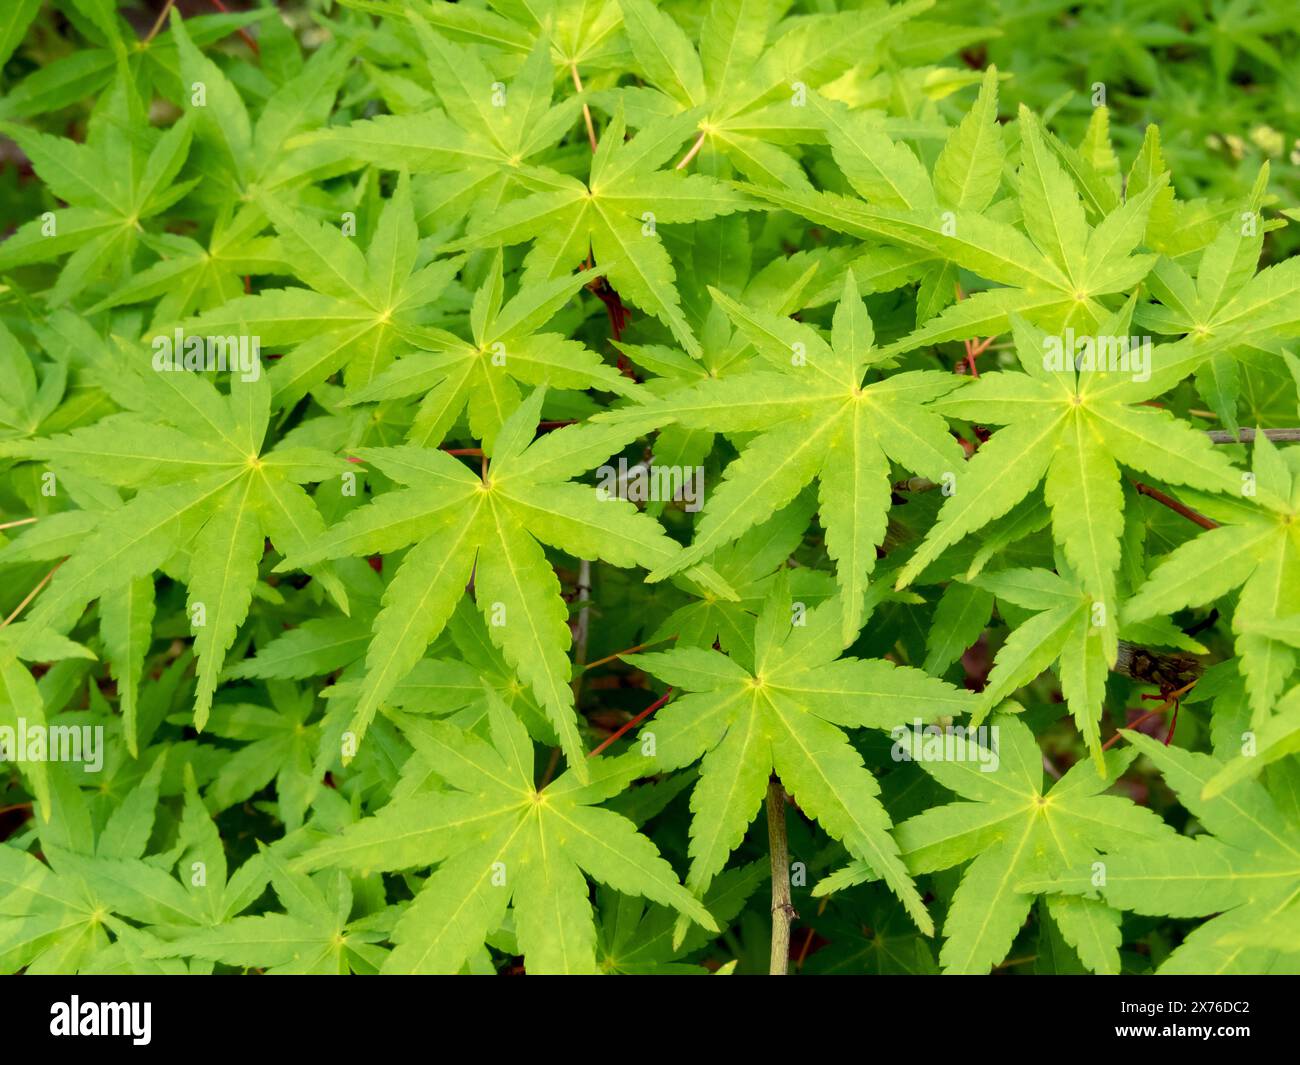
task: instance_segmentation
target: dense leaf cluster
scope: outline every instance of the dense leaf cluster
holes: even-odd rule
[[[538,0],[346,0],[203,14],[99,0],[12,0],[0,14],[0,225],[0,808],[0,971],[101,973],[310,972],[1268,972],[1300,969],[1300,257],[1291,257],[1299,156],[1294,16],[1280,0],[965,5],[952,0]]]

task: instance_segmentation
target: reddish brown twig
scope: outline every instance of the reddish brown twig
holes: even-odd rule
[[[588,754],[588,757],[593,757],[607,748],[647,718],[667,702],[672,693],[673,689],[669,688],[661,698],[657,700],[622,726]]]
[[[1141,495],[1145,495],[1207,530],[1218,528],[1219,524],[1163,492],[1142,482],[1133,482],[1134,489]]]

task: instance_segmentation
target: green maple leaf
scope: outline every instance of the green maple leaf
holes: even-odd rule
[[[539,387],[507,420],[486,452],[492,463],[482,479],[443,452],[405,446],[358,450],[358,456],[404,487],[356,510],[281,566],[300,567],[323,559],[393,551],[414,543],[386,590],[366,661],[366,674],[357,698],[353,730],[359,737],[393,688],[408,674],[443,627],[473,577],[476,598],[493,640],[522,680],[530,686],[559,737],[572,773],[585,775],[585,762],[575,720],[567,650],[572,640],[559,584],[541,546],[544,542],[581,558],[599,559],[621,566],[664,564],[682,550],[655,523],[624,500],[599,498],[594,490],[570,483],[569,479],[622,448],[635,433],[624,428],[567,426],[532,442],[545,390]],[[709,571],[698,567],[695,573],[718,593],[734,594]]]
[[[1296,478],[1295,449],[1280,451],[1262,432],[1255,435],[1252,481],[1238,474],[1236,499],[1187,495],[1222,525],[1200,534],[1173,550],[1152,570],[1147,580],[1124,605],[1124,619],[1137,621],[1208,603],[1241,588],[1233,618],[1237,652],[1252,707],[1251,721],[1255,729],[1264,725],[1296,665],[1295,648],[1260,627],[1300,612],[1300,478]],[[1245,496],[1247,485],[1254,495]]]
[[[277,405],[290,405],[342,369],[347,386],[364,386],[391,363],[400,349],[411,344],[443,344],[450,335],[427,327],[430,303],[441,293],[461,266],[461,258],[421,263],[408,179],[403,177],[383,209],[366,253],[335,227],[317,222],[268,198],[260,203],[277,227],[282,258],[310,288],[285,288],[237,298],[184,324],[187,333],[216,335],[235,332],[259,337],[263,346],[295,345],[270,372]]]
[[[540,790],[534,786],[533,745],[519,722],[494,695],[488,697],[491,743],[439,720],[407,733],[432,771],[450,786],[446,791],[427,791],[397,801],[312,849],[300,860],[309,869],[329,866],[382,871],[418,868],[438,863],[392,931],[396,948],[383,969],[387,972],[457,972],[501,923],[511,903],[519,947],[532,974],[596,972],[596,931],[584,873],[618,891],[670,906],[713,932],[718,926],[703,905],[684,889],[657,850],[625,817],[594,806],[622,790],[641,770],[638,759],[604,759],[583,779],[570,770]]]
[[[10,730],[15,743],[24,723],[28,732],[45,729],[47,722],[44,699],[34,677],[24,662],[49,662],[73,658],[95,658],[93,652],[83,646],[27,621],[0,628],[0,726]],[[34,794],[48,819],[51,810],[49,771],[45,759],[28,760],[22,752],[11,752],[6,760],[15,764],[28,779]]]
[[[230,217],[228,211],[216,220],[206,246],[193,238],[170,233],[141,235],[141,242],[159,255],[159,260],[134,274],[87,311],[88,315],[107,308],[157,300],[151,320],[155,328],[186,317],[197,311],[211,310],[245,294],[245,277],[286,271],[288,267],[280,260],[276,239],[257,235],[265,224],[265,216],[257,205],[247,205]]]
[[[340,871],[312,876],[290,869],[271,851],[264,848],[260,854],[272,886],[285,911],[231,918],[214,927],[184,931],[153,952],[167,956],[186,956],[243,968],[259,968],[271,975],[377,973],[389,952],[375,944],[385,938],[385,931],[368,917],[349,922],[354,894],[347,875]]]
[[[85,144],[5,122],[0,129],[18,143],[52,194],[68,205],[24,224],[0,248],[0,271],[69,256],[46,299],[51,306],[62,305],[100,278],[124,274],[136,251],[144,222],[156,217],[188,193],[197,181],[175,182],[189,152],[193,123],[184,118],[162,133],[150,129],[130,76],[123,69],[89,119]]]
[[[424,226],[443,226],[466,221],[472,228],[487,222],[505,204],[523,194],[554,189],[565,180],[561,173],[541,161],[552,157],[554,147],[573,127],[581,102],[576,96],[552,104],[553,76],[549,42],[540,39],[510,82],[499,81],[474,49],[456,46],[417,20],[412,22],[428,60],[428,70],[438,105],[420,113],[387,115],[300,135],[293,144],[325,146],[331,153],[343,155],[354,165],[411,171],[418,220]]]
[[[895,747],[962,800],[927,810],[899,824],[895,833],[908,868],[914,875],[967,864],[949,907],[939,961],[947,973],[986,973],[1005,957],[1041,889],[1022,886],[1032,876],[1064,872],[1133,837],[1157,840],[1175,835],[1156,815],[1122,797],[1099,794],[1107,782],[1080,762],[1044,791],[1042,755],[1032,732],[1016,717],[998,715],[991,723],[992,744],[976,744],[974,735],[945,735],[905,729]],[[1048,900],[1051,915],[1087,967],[1096,973],[1119,972],[1120,914],[1095,900]],[[823,895],[874,875],[859,863],[831,876],[814,890]],[[1106,753],[1111,780],[1133,759],[1132,751]]]
[[[270,706],[262,706],[249,701],[217,704],[212,710],[206,727],[213,736],[242,744],[221,766],[207,787],[205,799],[214,814],[244,802],[274,782],[280,818],[289,833],[299,828],[321,781],[313,763],[321,725],[307,722],[315,708],[314,692],[274,681],[268,685]],[[181,715],[173,723],[184,724],[188,721]]]
[[[587,271],[522,288],[505,302],[501,255],[498,251],[486,283],[476,292],[470,316],[472,342],[450,334],[428,338],[427,349],[405,356],[364,387],[345,398],[347,403],[389,400],[414,395],[422,396],[407,440],[415,446],[439,445],[467,406],[470,432],[489,445],[521,401],[519,384],[576,390],[593,388],[633,397],[641,394],[636,385],[578,341],[568,339],[561,333],[539,331],[598,271]]]
[[[224,181],[213,183],[211,197],[221,204],[234,192],[244,201],[272,192],[281,198],[291,188],[304,182],[308,172],[330,160],[320,148],[294,146],[290,141],[299,132],[325,122],[333,109],[335,99],[359,44],[337,45],[331,42],[315,52],[297,72],[271,91],[254,122],[239,90],[215,62],[203,54],[188,35],[186,20],[173,8],[170,22],[177,41],[181,89],[180,104],[194,122],[205,172],[220,174]],[[198,195],[206,196],[202,185]],[[203,95],[194,95],[199,86]]]
[[[111,972],[184,973],[182,963],[151,960],[165,955],[164,938],[183,931],[223,923],[253,903],[266,887],[266,873],[259,859],[246,863],[229,880],[221,838],[198,796],[192,772],[186,774],[184,814],[175,847],[164,853],[146,854],[159,804],[159,789],[166,757],[159,754],[138,783],[114,807],[100,828],[94,828],[84,797],[62,766],[53,780],[58,815],[40,830],[42,860],[10,845],[0,845],[0,969],[9,972]],[[185,876],[184,884],[167,871],[180,862]]]
[[[1012,316],[1018,314],[1049,330],[1090,331],[1109,315],[1101,297],[1132,291],[1155,263],[1155,255],[1134,253],[1144,236],[1151,207],[1168,178],[1160,174],[1094,226],[1089,224],[1077,187],[1053,153],[1032,113],[1022,107],[1019,206],[1026,233],[992,214],[925,201],[924,176],[911,153],[892,144],[883,132],[875,129],[870,139],[839,140],[845,173],[858,176],[879,203],[869,204],[836,194],[806,190],[778,190],[764,186],[746,187],[745,192],[854,237],[885,241],[930,258],[937,257],[1002,286],[976,293],[944,311],[886,350],[889,355],[945,341],[995,335],[1008,330]],[[961,155],[958,151],[944,186],[953,195]],[[992,143],[983,148],[961,143],[965,152],[998,153]],[[917,206],[889,205],[882,190]],[[850,148],[862,157],[847,156]]]
[[[750,180],[785,186],[807,184],[800,166],[781,146],[819,140],[819,121],[806,107],[798,89],[819,87],[834,80],[873,49],[882,49],[891,31],[928,5],[924,2],[898,5],[873,4],[863,11],[817,14],[782,22],[780,5],[769,0],[713,0],[700,26],[698,49],[673,18],[649,0],[619,0],[624,28],[641,74],[655,90],[624,90],[623,96],[634,121],[684,112],[696,113],[703,151],[721,153]]]
[[[270,388],[264,375],[249,383],[234,376],[229,397],[193,373],[133,371],[126,348],[119,362],[114,398],[129,410],[57,437],[4,444],[7,455],[44,460],[137,492],[130,502],[109,512],[77,543],[33,608],[30,619],[37,626],[65,627],[73,623],[90,601],[177,560],[189,593],[188,608],[199,665],[193,720],[202,729],[230,646],[247,613],[268,536],[279,550],[300,552],[324,532],[324,522],[301,485],[346,471],[343,461],[328,453],[288,442],[263,452],[270,412]],[[317,574],[332,595],[344,597],[342,587],[326,567]]]
[[[1250,195],[1239,205],[1246,209],[1231,215],[1201,254],[1194,277],[1176,260],[1162,256],[1150,274],[1148,286],[1158,303],[1145,304],[1134,315],[1139,324],[1166,334],[1183,333],[1213,346],[1213,351],[1196,371],[1196,388],[1229,430],[1236,431],[1242,364],[1252,369],[1277,370],[1280,341],[1300,332],[1300,316],[1295,309],[1300,290],[1300,273],[1289,259],[1256,273],[1265,233],[1274,227],[1262,219],[1259,207],[1268,183],[1268,164],[1262,166]]]
[[[1141,914],[1211,918],[1195,928],[1156,970],[1162,974],[1222,974],[1300,971],[1295,930],[1300,919],[1295,900],[1300,881],[1300,833],[1267,788],[1255,781],[1240,780],[1210,799],[1201,794],[1223,764],[1210,756],[1167,746],[1140,733],[1125,731],[1125,737],[1154,763],[1205,832],[1193,837],[1174,835],[1162,840],[1115,840],[1106,847],[1101,878],[1093,870],[1060,870],[1028,878],[1019,889],[1103,899],[1107,905]]]
[[[1241,476],[1209,440],[1166,412],[1141,405],[1174,385],[1202,355],[1185,343],[1155,347],[1151,353],[1152,370],[1146,382],[1123,374],[1050,367],[1048,339],[1018,318],[1015,327],[1015,350],[1025,373],[987,372],[955,394],[936,401],[931,407],[944,414],[1005,426],[990,437],[956,476],[953,495],[945,501],[937,522],[900,573],[897,586],[903,588],[945,550],[1012,509],[1041,482],[1052,514],[1052,531],[1084,590],[1113,614],[1116,607],[1116,581],[1124,521],[1120,465],[1168,482],[1227,492],[1239,489]],[[1123,311],[1104,325],[1100,335],[1122,336],[1128,328]],[[1114,641],[1108,637],[1108,660],[1114,662]]]
[[[687,694],[669,703],[641,733],[653,733],[656,764],[665,769],[681,768],[701,758],[700,779],[693,793],[688,887],[699,893],[707,889],[756,816],[773,771],[803,811],[889,886],[921,930],[932,934],[933,925],[891,835],[889,817],[878,797],[880,788],[843,729],[847,727],[890,728],[919,714],[966,713],[974,697],[922,672],[883,661],[840,658],[840,605],[833,600],[804,614],[794,611],[787,588],[778,583],[755,623],[753,660],[698,647],[625,656],[626,660]]]
[[[657,231],[660,224],[688,222],[730,213],[749,206],[739,193],[708,177],[661,170],[689,133],[694,116],[686,114],[650,122],[628,141],[621,108],[603,132],[598,150],[593,155],[586,183],[565,175],[555,188],[510,203],[448,248],[472,248],[533,242],[525,261],[525,283],[547,281],[584,263],[598,265],[622,298],[660,319],[689,354],[699,356],[700,346],[681,310],[672,261]]]
[[[650,644],[676,637],[679,646],[717,647],[727,653],[735,651],[751,661],[753,656],[753,619],[770,593],[787,560],[801,543],[809,525],[815,501],[808,492],[764,523],[749,530],[736,541],[715,551],[709,561],[721,577],[737,592],[738,600],[728,600],[710,596],[693,600],[670,614],[646,642]],[[830,575],[801,568],[787,572],[793,599],[815,605],[834,594],[835,586]]]
[[[70,53],[45,63],[7,91],[0,101],[0,118],[24,118],[60,110],[96,94],[111,83],[124,57],[132,64],[143,94],[153,84],[170,96],[181,92],[177,43],[171,28],[164,30],[151,40],[136,39],[133,27],[111,3],[86,4],[85,18],[74,3],[62,13],[93,46],[82,45]],[[259,11],[194,16],[184,22],[192,40],[200,46],[213,44],[241,27],[266,17]],[[40,9],[40,0],[21,0],[7,7],[0,20],[0,55],[21,44],[26,22]]]
[[[641,898],[601,888],[598,893],[600,919],[597,925],[597,952],[599,969],[604,973],[630,975],[702,975],[710,970],[685,960],[714,938],[707,929],[693,925],[680,943],[674,944],[674,928],[678,917],[670,908],[656,904],[648,904]],[[766,863],[759,861],[738,869],[725,871],[714,879],[702,900],[705,907],[721,926],[734,920],[757,889],[770,875]]]
[[[978,98],[964,119],[948,136],[930,174],[907,146],[890,139],[887,119],[873,112],[852,111],[840,103],[812,93],[809,100],[822,125],[836,163],[853,190],[873,205],[908,211],[951,211],[984,212],[1000,188],[1005,157],[1002,133],[997,121],[997,70],[991,66],[984,77]],[[887,248],[874,245],[853,256],[848,265],[868,293],[912,279],[919,281],[916,319],[919,326],[954,301],[958,275],[957,263],[910,249]],[[889,277],[900,269],[906,271],[902,277]],[[882,269],[891,284],[880,277]]]
[[[881,361],[870,319],[850,271],[835,315],[829,344],[810,326],[739,305],[718,291],[713,295],[763,359],[763,370],[711,380],[661,401],[600,417],[646,425],[672,421],[687,428],[759,432],[731,465],[705,505],[692,546],[670,564],[649,574],[654,581],[696,562],[785,506],[814,478],[820,482],[820,515],[842,593],[844,644],[861,628],[868,580],[884,537],[891,494],[890,459],[935,481],[963,467],[962,451],[942,419],[922,406],[960,385],[954,375],[930,371],[899,373],[866,382],[866,374]]]

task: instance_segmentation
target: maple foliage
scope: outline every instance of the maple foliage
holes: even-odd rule
[[[0,931],[0,972],[88,974],[1290,972],[1300,970],[1300,221],[1300,156],[1278,130],[1293,122],[1295,30],[1275,3],[963,4],[953,0],[540,0],[536,3],[337,0],[203,14],[85,0],[17,0],[0,11]]]

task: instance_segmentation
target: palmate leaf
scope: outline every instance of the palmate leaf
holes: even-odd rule
[[[1043,788],[1042,755],[1032,733],[1018,718],[998,714],[989,727],[988,738],[907,728],[896,731],[898,756],[916,761],[925,772],[963,800],[932,808],[900,824],[895,832],[907,869],[915,875],[968,863],[949,907],[940,962],[948,973],[985,973],[1004,958],[1030,910],[1034,895],[1049,889],[1024,885],[1033,876],[1063,872],[1131,838],[1160,840],[1176,834],[1155,815],[1122,797],[1101,795],[1106,781],[1080,762],[1047,790]],[[1095,972],[1119,972],[1119,914],[1094,901],[1089,905],[1052,905],[1052,916],[1086,965]],[[857,862],[823,882],[814,892],[823,894],[875,876],[875,872]],[[1132,760],[1132,752],[1106,752],[1111,779]]]
[[[892,728],[919,715],[961,715],[973,708],[973,696],[925,674],[881,660],[840,659],[840,605],[833,600],[805,614],[795,611],[784,583],[779,581],[757,619],[752,660],[697,647],[626,656],[628,661],[688,694],[668,704],[642,732],[653,733],[656,763],[664,769],[680,768],[702,758],[700,780],[692,794],[691,867],[685,883],[698,894],[708,888],[756,815],[773,771],[801,808],[892,890],[920,929],[931,934],[934,926],[899,856],[877,784],[843,730],[847,727]]]
[[[1083,589],[1079,581],[1062,561],[1059,574],[1041,569],[1007,570],[980,575],[975,584],[1002,600],[1035,612],[1034,616],[1015,627],[996,656],[972,724],[977,725],[1004,700],[1056,661],[1063,695],[1100,774],[1108,769],[1100,747],[1100,725],[1108,671],[1115,658],[1119,630],[1116,617]]]
[[[1017,318],[1014,343],[1024,374],[1005,371],[984,374],[962,389],[931,404],[938,412],[987,424],[1003,424],[961,470],[933,528],[899,575],[897,587],[905,587],[946,549],[1007,512],[1043,481],[1054,534],[1085,591],[1112,613],[1116,608],[1116,582],[1123,520],[1120,465],[1168,482],[1223,492],[1237,491],[1241,474],[1206,438],[1163,411],[1141,405],[1177,381],[1199,357],[1180,344],[1152,348],[1149,379],[1140,382],[1141,373],[1052,367],[1052,339]],[[1118,336],[1128,328],[1123,313],[1111,318],[1099,335]]]
[[[525,262],[525,283],[548,281],[585,264],[599,266],[623,299],[660,319],[689,353],[698,358],[701,346],[682,313],[672,261],[658,234],[659,224],[688,222],[727,214],[750,206],[738,192],[708,177],[661,170],[691,131],[693,116],[689,113],[651,122],[625,143],[625,122],[621,108],[603,133],[585,184],[567,175],[556,187],[515,201],[472,229],[465,238],[448,246],[452,250],[533,242]]]
[[[1158,973],[1229,974],[1300,971],[1297,940],[1285,931],[1295,923],[1295,896],[1300,877],[1300,836],[1292,819],[1283,815],[1271,794],[1257,781],[1241,780],[1211,798],[1202,798],[1203,789],[1223,765],[1210,756],[1166,746],[1140,733],[1125,731],[1126,738],[1159,768],[1182,803],[1207,831],[1196,837],[1172,835],[1163,840],[1143,841],[1117,839],[1106,845],[1101,874],[1077,866],[1026,877],[1019,890],[1099,897],[1116,908],[1144,914],[1212,918],[1194,929],[1160,966]]]
[[[234,299],[183,324],[186,333],[216,335],[232,333],[257,336],[264,347],[294,346],[270,372],[276,405],[292,404],[342,369],[347,385],[363,387],[394,361],[399,350],[410,345],[442,344],[453,337],[427,326],[428,306],[452,279],[463,261],[458,258],[422,262],[408,183],[404,176],[383,208],[368,249],[363,253],[349,237],[269,198],[258,202],[277,227],[281,256],[310,288],[277,289]]]
[[[215,928],[187,930],[150,953],[166,956],[195,957],[242,968],[256,968],[272,975],[316,975],[378,972],[389,952],[376,944],[386,935],[374,920],[348,921],[354,895],[348,877],[341,870],[312,877],[287,867],[272,851],[263,849],[261,856],[276,895],[285,912],[231,918]]]
[[[744,448],[706,504],[692,546],[670,565],[650,573],[653,581],[700,560],[785,506],[814,478],[820,482],[820,514],[842,594],[842,643],[846,645],[862,624],[867,582],[884,536],[891,491],[890,460],[936,481],[963,467],[963,453],[944,422],[924,406],[959,386],[955,376],[931,371],[900,373],[867,382],[865,376],[879,360],[871,321],[849,271],[835,316],[829,345],[812,327],[739,305],[717,291],[713,296],[763,359],[763,369],[712,380],[649,404],[597,417],[647,426],[673,422],[686,428],[760,432]]]
[[[184,815],[176,848],[163,854],[146,854],[157,811],[165,756],[160,755],[99,828],[93,827],[85,797],[63,766],[51,766],[53,800],[58,817],[42,816],[41,860],[7,843],[0,847],[0,971],[29,973],[96,972],[173,974],[204,970],[201,962],[192,970],[174,959],[155,932],[174,933],[225,923],[255,902],[265,889],[268,875],[260,857],[250,860],[228,878],[223,844],[199,797],[192,772],[186,774]],[[204,864],[203,884],[192,882],[194,861]],[[178,879],[168,871],[180,861],[186,877]]]
[[[487,222],[505,204],[527,193],[551,190],[564,180],[562,174],[542,162],[577,120],[580,102],[576,96],[552,104],[553,74],[549,41],[540,38],[522,67],[510,81],[499,81],[474,49],[458,46],[416,19],[412,21],[426,58],[438,106],[418,113],[383,115],[344,126],[312,131],[295,139],[294,144],[320,146],[320,152],[345,157],[354,168],[365,165],[412,172],[417,217],[421,225],[432,229],[465,221],[472,227]]]
[[[545,543],[581,558],[598,558],[617,566],[660,566],[682,551],[656,524],[624,500],[603,498],[569,480],[622,448],[637,432],[626,428],[567,426],[531,444],[545,392],[540,387],[508,418],[491,447],[484,447],[492,462],[482,479],[448,454],[409,446],[359,450],[359,457],[405,487],[355,511],[280,567],[299,568],[324,559],[391,551],[413,544],[385,593],[366,660],[366,675],[357,699],[352,728],[359,738],[380,706],[441,631],[472,577],[475,597],[494,641],[523,681],[530,686],[560,738],[571,771],[581,780],[587,770],[576,725],[567,650],[572,640],[559,584],[541,546]],[[710,571],[697,566],[693,574],[719,594],[735,594]]]
[[[404,177],[383,208],[369,248],[364,253],[340,231],[265,198],[261,204],[278,229],[279,252],[310,289],[274,289],[233,299],[182,325],[188,334],[255,334],[264,347],[295,346],[270,372],[276,406],[294,403],[342,369],[346,385],[366,385],[393,361],[399,348],[428,342],[443,343],[448,335],[425,325],[429,304],[450,282],[460,267],[461,259],[441,259],[421,263],[408,180]]]
[[[121,276],[136,252],[143,222],[154,218],[181,199],[196,183],[176,181],[190,149],[193,123],[185,117],[164,132],[149,128],[137,90],[126,70],[120,68],[109,92],[102,97],[88,125],[85,144],[6,122],[2,131],[18,143],[50,191],[68,206],[26,223],[0,246],[0,271],[69,256],[46,298],[50,306],[62,305],[105,276]]]
[[[290,188],[304,183],[309,172],[329,158],[317,149],[298,147],[290,142],[294,135],[327,119],[357,46],[329,43],[319,49],[268,96],[255,120],[251,115],[237,86],[212,59],[204,55],[188,34],[186,21],[174,7],[169,15],[178,50],[180,104],[194,120],[205,170],[221,174],[244,201],[262,192],[282,195]],[[194,97],[194,87],[202,85],[203,97]]]
[[[0,727],[6,729],[12,743],[19,744],[21,735],[44,730],[47,724],[44,701],[36,681],[24,662],[50,662],[74,657],[95,658],[93,652],[81,645],[47,630],[40,629],[30,622],[20,623],[0,629]],[[8,743],[0,741],[0,748],[6,748],[4,760],[16,765],[26,777],[47,819],[51,816],[51,790],[46,757],[28,759],[23,751],[7,751]]]
[[[999,285],[958,303],[884,351],[889,356],[924,345],[1008,332],[1012,316],[1018,314],[1049,330],[1090,331],[1108,316],[1100,297],[1128,292],[1148,273],[1156,257],[1134,253],[1142,239],[1151,205],[1167,180],[1161,175],[1094,227],[1089,226],[1076,187],[1048,147],[1035,117],[1021,108],[1020,208],[1027,234],[996,218],[964,208],[943,208],[937,201],[925,202],[924,179],[915,174],[915,157],[891,144],[883,131],[874,131],[865,161],[848,153],[864,151],[861,137],[840,142],[846,173],[860,173],[867,167],[880,176],[870,188],[879,205],[825,192],[757,186],[744,188],[750,195],[852,236],[889,242],[926,258],[940,258]],[[921,206],[898,206],[900,187],[906,185],[913,191],[901,201]],[[897,178],[889,173],[910,159]],[[894,202],[880,194],[881,187],[890,192]]]
[[[116,397],[128,411],[58,437],[6,443],[6,454],[37,459],[126,488],[140,488],[130,502],[108,514],[72,552],[35,605],[30,618],[34,625],[65,628],[73,624],[90,601],[156,571],[181,554],[189,595],[187,607],[198,661],[198,684],[194,705],[194,726],[203,728],[227,653],[247,612],[268,536],[280,552],[299,551],[324,531],[324,522],[300,484],[343,473],[348,465],[329,453],[293,445],[263,449],[270,409],[270,386],[255,363],[246,376],[257,375],[252,382],[233,376],[230,396],[220,394],[212,384],[190,371],[135,371],[131,360],[148,357],[127,344],[117,365]],[[326,567],[317,572],[332,595],[343,596],[342,588]]]
[[[675,909],[711,931],[718,927],[706,908],[679,883],[671,867],[627,819],[596,806],[641,773],[640,759],[604,759],[581,779],[571,769],[540,790],[534,784],[533,746],[523,727],[494,694],[488,698],[491,742],[438,720],[411,734],[419,756],[450,788],[401,799],[348,828],[341,836],[321,842],[299,860],[305,868],[337,867],[381,871],[423,868],[439,862],[393,930],[396,948],[383,967],[385,972],[456,973],[500,924],[511,904],[520,949],[531,974],[596,972],[596,932],[584,873],[626,895],[640,896]]]
[[[770,0],[713,0],[700,27],[698,49],[672,18],[649,0],[619,0],[624,29],[640,72],[654,89],[625,92],[624,100],[633,121],[693,111],[702,139],[702,168],[712,168],[711,153],[718,152],[751,181],[782,186],[807,184],[799,164],[780,147],[820,139],[819,121],[793,87],[816,88],[832,81],[873,50],[883,50],[890,32],[928,5],[925,1],[893,5],[875,3],[854,12],[817,14],[796,20],[780,21],[780,6]]]
[[[997,121],[997,70],[991,67],[986,73],[976,103],[948,137],[934,165],[933,178],[907,146],[890,139],[886,118],[876,113],[851,111],[840,103],[812,94],[808,101],[820,119],[834,159],[849,184],[866,202],[882,207],[921,212],[980,212],[987,208],[1000,187],[1005,154],[1002,131]],[[848,263],[864,291],[894,287],[906,280],[918,280],[917,325],[921,325],[955,300],[957,271],[956,264],[918,250],[869,246]],[[877,276],[883,258],[888,273],[901,267],[906,272],[891,283]]]
[[[765,522],[749,530],[734,543],[718,549],[709,558],[710,563],[739,596],[736,601],[710,597],[689,602],[669,615],[647,641],[649,645],[675,638],[678,646],[716,647],[727,653],[735,652],[752,661],[753,653],[753,620],[784,569],[787,560],[802,542],[815,508],[815,499],[807,492]],[[835,584],[831,575],[803,568],[786,572],[793,600],[815,605],[835,594]],[[689,585],[680,577],[674,580],[689,592]]]
[[[1253,453],[1253,478],[1238,475],[1236,500],[1196,499],[1197,503],[1222,524],[1178,546],[1152,570],[1147,580],[1124,605],[1124,619],[1137,621],[1189,607],[1200,606],[1240,589],[1233,620],[1237,651],[1250,700],[1252,726],[1258,729],[1264,726],[1296,665],[1295,643],[1269,634],[1267,626],[1300,612],[1300,478],[1296,478],[1294,450],[1281,451],[1262,433],[1256,435]]]
[[[450,335],[425,341],[429,351],[408,354],[346,400],[351,403],[385,400],[417,395],[422,397],[407,440],[414,446],[437,446],[468,406],[471,435],[491,445],[505,420],[521,403],[519,384],[564,389],[594,388],[630,397],[642,394],[635,384],[580,343],[559,333],[539,331],[598,272],[586,271],[544,283],[527,285],[503,304],[504,281],[499,251],[486,283],[476,293],[471,316],[471,342]]]

